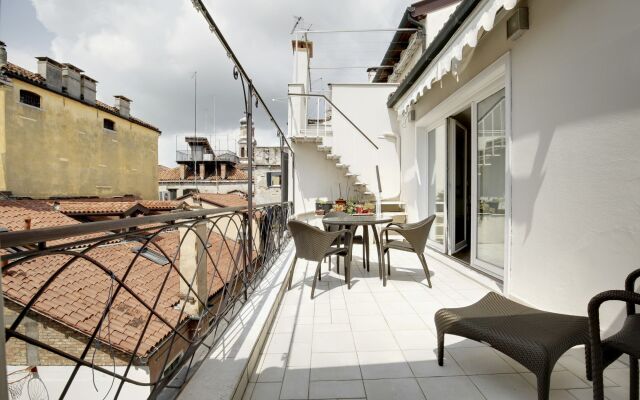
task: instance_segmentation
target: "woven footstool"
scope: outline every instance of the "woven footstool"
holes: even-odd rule
[[[584,317],[552,313],[530,308],[510,300],[496,293],[491,292],[474,304],[466,307],[440,309],[435,314],[438,342],[438,364],[443,366],[444,334],[453,334],[487,344],[516,360],[537,376],[538,400],[549,400],[550,375],[555,364],[562,354],[576,345],[585,345],[587,378],[591,380],[588,318]]]

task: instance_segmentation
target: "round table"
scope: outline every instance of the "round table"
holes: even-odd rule
[[[371,227],[374,237],[378,254],[378,261],[380,277],[383,281],[383,285],[386,286],[386,275],[382,269],[382,262],[381,262],[383,255],[381,252],[380,240],[377,229],[377,225],[392,222],[393,218],[383,216],[379,217],[374,214],[370,215],[351,215],[335,217],[327,217],[322,219],[322,223],[328,225],[333,225],[349,227],[354,233],[358,226],[362,226],[364,231],[363,236],[363,247],[368,241],[368,228]],[[368,271],[368,260],[363,260],[367,269]]]

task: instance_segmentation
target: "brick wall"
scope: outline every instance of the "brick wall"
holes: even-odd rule
[[[31,312],[29,312],[18,328],[19,332],[65,352],[79,357],[88,341],[88,337],[50,319]],[[48,351],[26,343],[16,338],[11,338],[6,344],[7,365],[27,365],[50,366],[75,365],[74,362]],[[5,298],[4,318],[6,327],[10,326],[22,309],[21,306]],[[96,350],[94,361],[97,365],[110,366],[113,362],[108,347],[100,343],[100,348]],[[114,349],[113,352],[116,365],[127,365],[130,356]],[[85,359],[90,362],[94,349],[92,348]]]

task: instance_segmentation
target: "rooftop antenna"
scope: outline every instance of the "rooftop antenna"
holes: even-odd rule
[[[303,17],[301,16],[293,16],[294,20],[295,18],[295,23],[292,29],[291,30],[290,35],[292,35],[295,31],[299,24],[303,21]]]
[[[197,71],[195,71],[192,76],[194,80],[194,142],[194,146],[192,146],[192,151],[194,166],[194,182],[195,192],[198,192],[197,179],[197,163],[196,159],[197,131]]]

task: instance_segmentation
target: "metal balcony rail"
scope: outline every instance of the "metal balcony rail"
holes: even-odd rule
[[[200,152],[195,152],[187,150],[176,150],[176,162],[192,162],[215,161],[235,163],[239,163],[239,157],[235,153],[228,151],[219,152],[214,154],[210,153]]]
[[[291,203],[273,203],[253,207],[253,212],[241,207],[191,211],[24,231],[0,233],[3,296],[6,311],[13,313],[5,328],[7,364],[9,368],[8,391],[12,397],[31,389],[31,379],[38,378],[38,388],[52,398],[75,398],[79,391],[93,390],[86,380],[87,370],[93,375],[98,398],[118,398],[142,390],[148,398],[175,398],[216,344],[227,327],[281,253],[288,240],[286,225],[290,215]],[[27,362],[35,357],[40,360],[39,367],[47,365],[66,366],[64,377],[53,382]],[[47,325],[49,332],[64,331],[66,335],[34,335],[27,326],[34,323]],[[144,378],[132,371],[139,366],[149,371]],[[109,382],[98,389],[96,377]]]
[[[313,98],[320,99],[324,99],[325,105],[328,104],[331,110],[335,109],[338,113],[370,143],[375,149],[379,149],[377,145],[338,107],[324,94],[310,93],[288,93],[288,96],[293,97]],[[307,131],[304,136],[308,133],[312,133],[312,129],[309,129],[308,119],[305,117],[305,127],[307,127]],[[316,123],[315,125],[318,135],[320,132],[320,123]],[[320,106],[319,101],[317,106],[318,110],[318,115],[320,115]],[[326,116],[327,111],[325,111]]]

